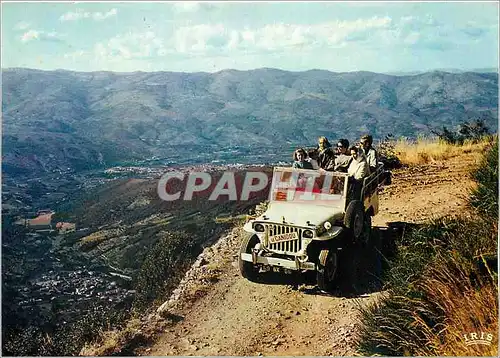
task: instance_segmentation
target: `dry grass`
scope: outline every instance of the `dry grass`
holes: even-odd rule
[[[417,350],[414,354],[425,356],[431,355],[450,356],[498,356],[498,290],[496,285],[497,279],[495,274],[488,270],[488,274],[483,278],[479,275],[473,275],[471,280],[471,273],[479,274],[470,264],[456,256],[451,260],[436,260],[441,264],[433,267],[427,272],[419,286],[427,296],[425,299],[436,304],[438,310],[445,318],[442,329],[438,331],[432,328],[421,319],[420,314],[413,312],[416,329],[421,329],[429,344]],[[479,339],[483,335],[486,344],[466,344],[471,342],[470,333],[476,334]]]
[[[91,344],[86,344],[79,353],[80,356],[106,356],[119,354],[127,342],[141,332],[142,323],[139,319],[135,318],[128,321],[126,327],[121,330],[113,330],[101,332],[97,341]]]
[[[467,153],[472,153],[477,154],[479,158],[483,152],[491,143],[491,139],[487,138],[477,143],[467,141],[462,145],[454,145],[438,139],[432,138],[420,138],[413,142],[403,139],[397,140],[394,145],[394,149],[395,153],[403,165],[417,165],[441,161]]]

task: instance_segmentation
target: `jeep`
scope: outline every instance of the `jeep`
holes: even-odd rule
[[[355,181],[345,173],[298,169],[287,167],[275,167],[269,194],[269,203],[264,213],[246,222],[243,228],[244,232],[239,255],[239,268],[242,276],[251,281],[259,282],[262,273],[273,270],[288,273],[295,271],[306,272],[311,270],[316,272],[316,283],[321,290],[330,290],[337,277],[338,259],[338,252],[346,242],[369,243],[371,228],[371,218],[378,213],[379,204],[378,197],[378,188],[388,177],[383,168],[383,163],[379,163],[375,171],[361,181]]]

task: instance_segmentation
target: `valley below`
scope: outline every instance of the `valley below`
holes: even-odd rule
[[[189,248],[176,265],[180,271],[193,260],[203,247],[212,243],[230,224],[216,223],[216,217],[246,213],[251,206],[262,200],[264,193],[248,202],[212,202],[197,200],[185,205],[182,201],[169,203],[160,201],[156,189],[160,175],[169,171],[190,172],[195,170],[213,173],[214,177],[228,169],[242,174],[247,167],[242,164],[218,165],[208,164],[165,167],[159,166],[153,167],[138,163],[129,167],[116,167],[79,173],[56,173],[33,179],[14,177],[3,178],[3,192],[5,204],[2,217],[3,331],[4,353],[12,355],[58,355],[77,354],[85,341],[93,338],[101,328],[118,324],[131,315],[133,305],[137,298],[137,286],[142,265],[149,251],[167,233],[172,231],[191,233]],[[18,224],[20,219],[33,217],[41,209],[55,210],[50,228],[41,229]],[[63,233],[54,228],[58,219],[74,223],[76,227],[75,232]],[[171,277],[172,286],[179,278]]]

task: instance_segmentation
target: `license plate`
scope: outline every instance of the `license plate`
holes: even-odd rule
[[[279,242],[295,240],[298,239],[298,233],[296,232],[291,232],[293,233],[278,234],[280,235],[270,236],[269,238],[269,242],[271,243],[275,243]]]

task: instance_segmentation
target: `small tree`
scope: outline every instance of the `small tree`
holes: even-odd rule
[[[451,144],[455,144],[462,145],[465,140],[476,142],[480,140],[483,137],[489,134],[489,130],[486,125],[484,119],[477,119],[470,122],[462,122],[458,127],[457,131],[453,132],[448,129],[447,127],[443,126],[441,130],[431,129],[431,133],[438,136],[442,140],[447,143]]]
[[[485,121],[481,119],[477,119],[469,123],[464,121],[459,127],[458,133],[465,139],[476,141],[480,140],[484,136],[489,134],[489,131],[485,124]]]
[[[378,145],[376,148],[378,155],[379,161],[383,162],[386,169],[392,169],[401,167],[401,162],[397,155],[395,148],[395,139],[392,134],[388,134]]]

